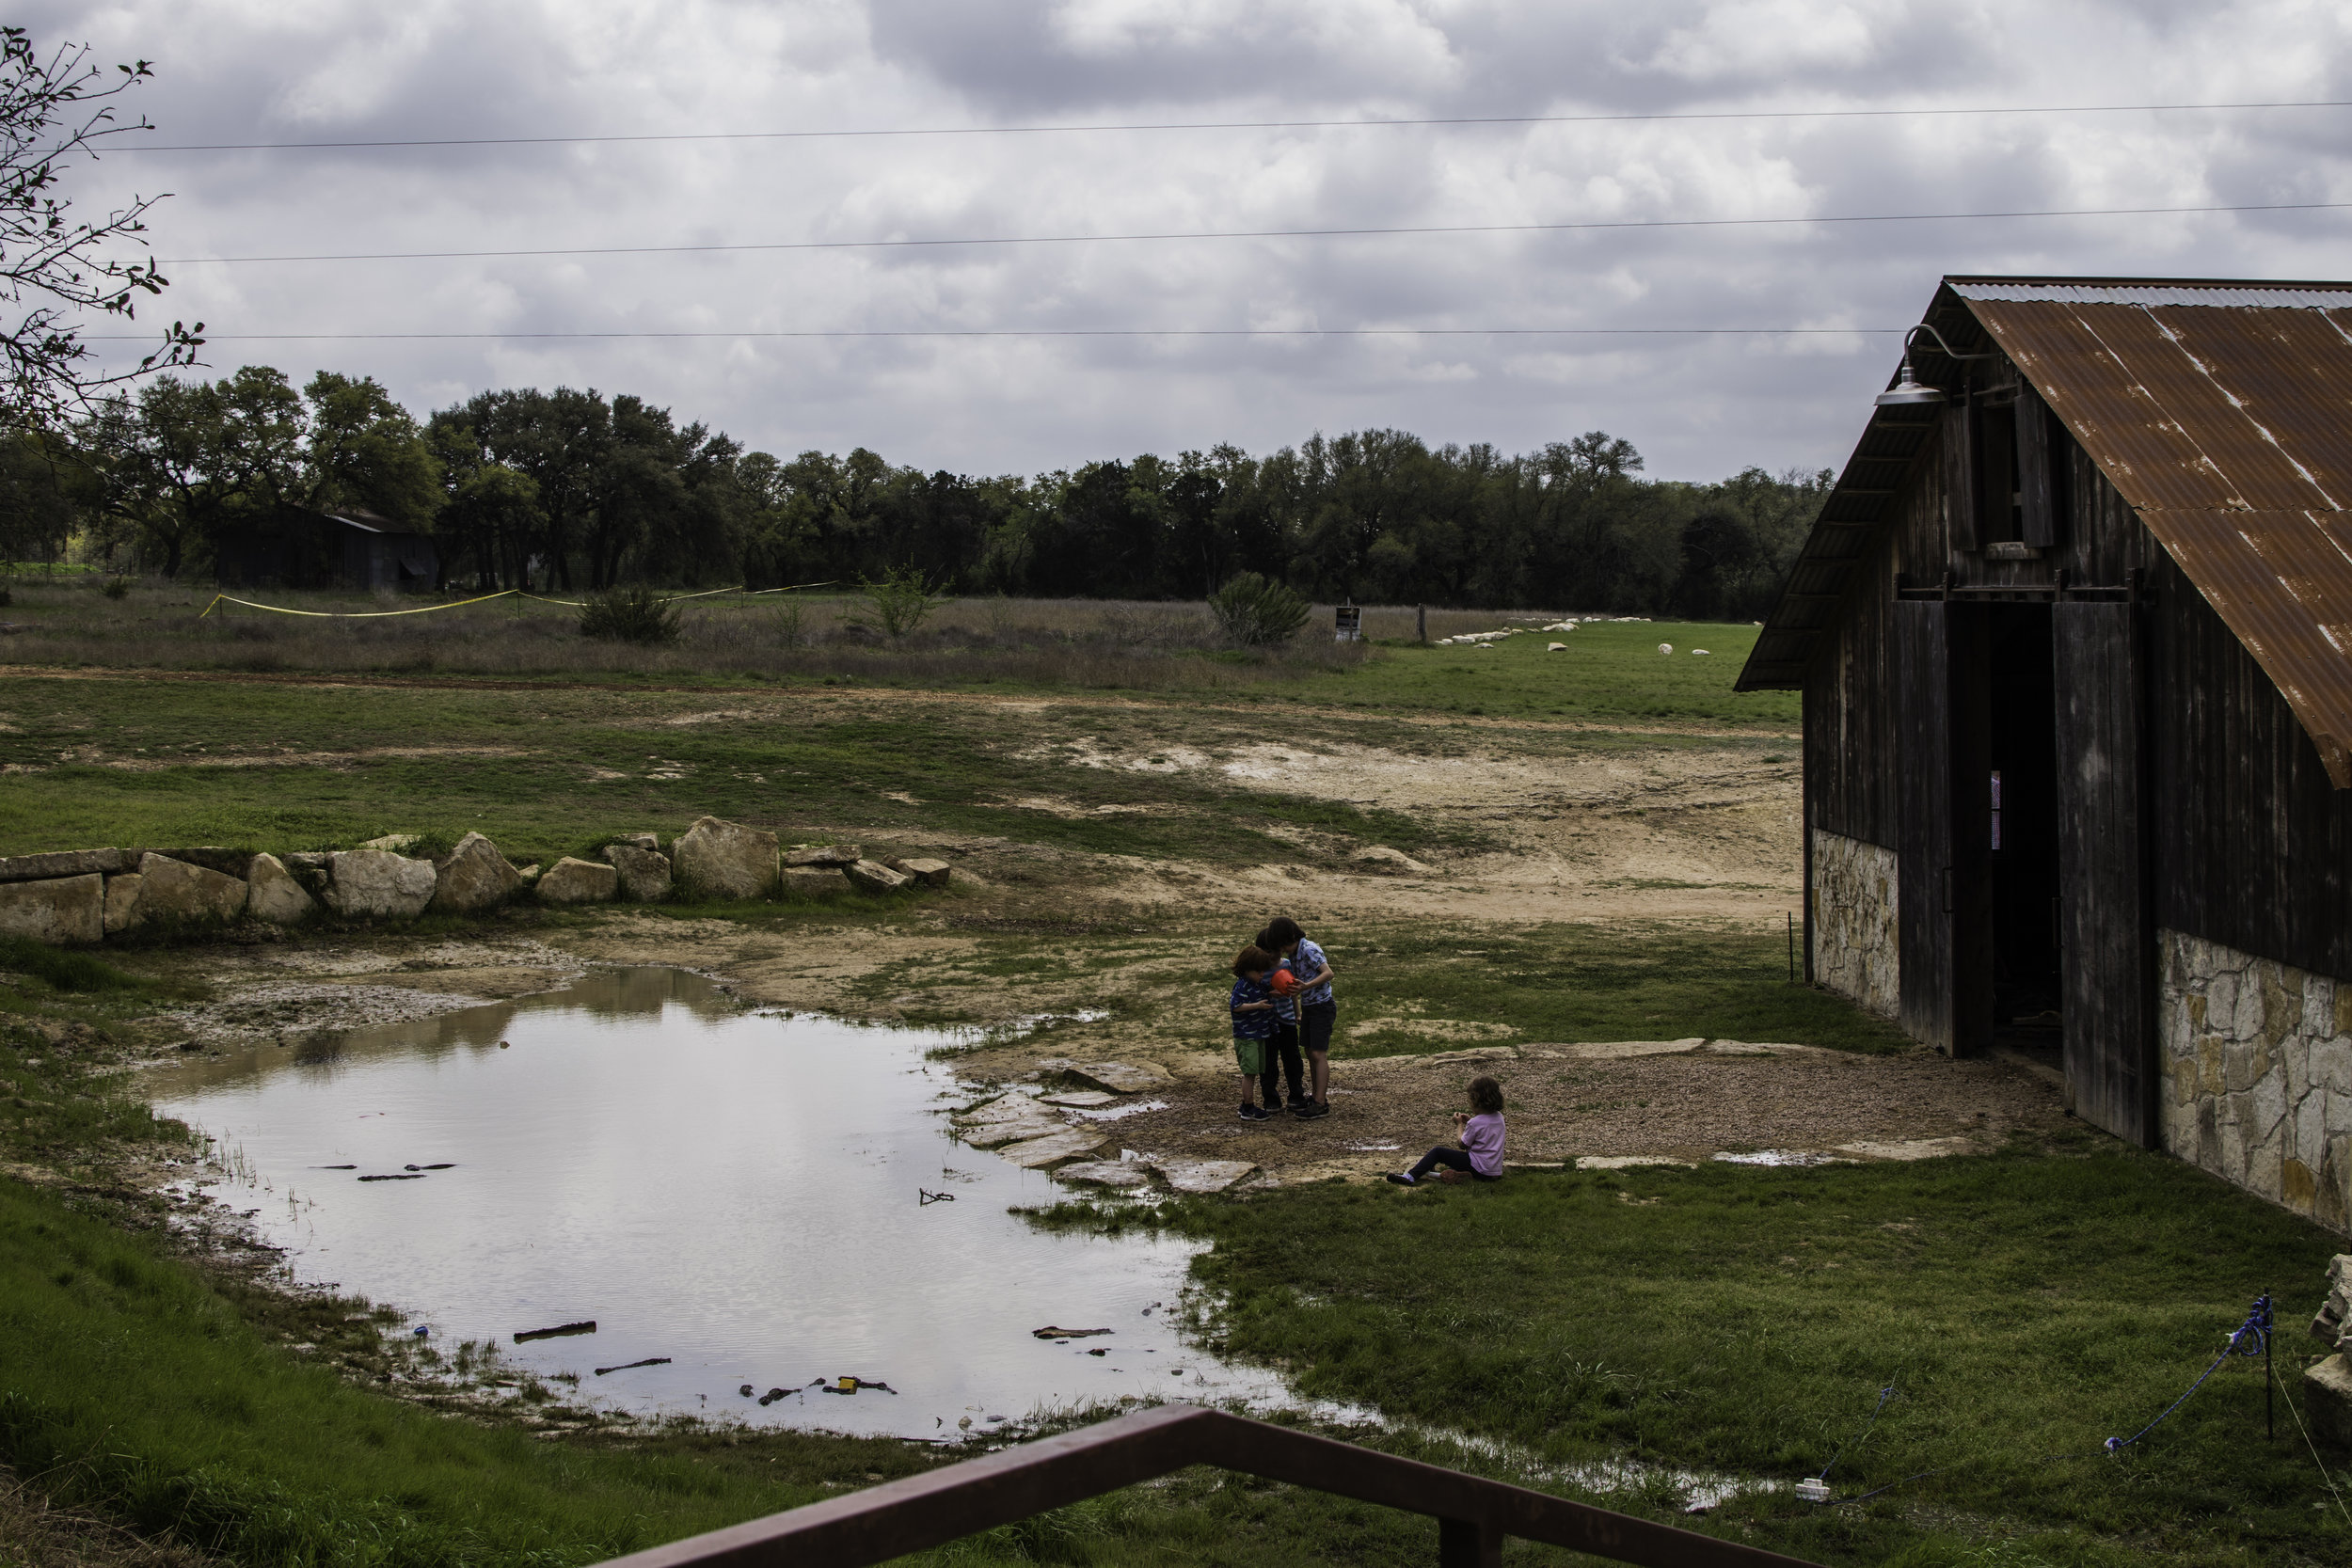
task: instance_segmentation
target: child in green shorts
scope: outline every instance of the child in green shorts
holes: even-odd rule
[[[1278,960],[1253,944],[1242,950],[1232,966],[1234,978],[1230,1006],[1241,1091],[1240,1118],[1250,1122],[1269,1119],[1272,1114],[1255,1104],[1258,1081],[1263,1069],[1267,1044],[1279,1025],[1269,976]]]

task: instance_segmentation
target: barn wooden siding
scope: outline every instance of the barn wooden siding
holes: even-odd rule
[[[1956,602],[2055,597],[2061,570],[2073,594],[2110,600],[2137,578],[2139,646],[2144,649],[2146,821],[2152,923],[2325,974],[2352,978],[2352,791],[2335,790],[2314,745],[2283,696],[2106,478],[2062,427],[2048,426],[2052,538],[2040,561],[1995,561],[1954,542],[1971,515],[1952,495],[1953,450],[1966,426],[1949,412],[1895,483],[1883,524],[1855,563],[1804,677],[1807,826],[1899,851],[1905,768],[1916,752],[1901,741],[1902,716],[1913,699],[1903,686],[1895,625],[1899,596],[1949,590]],[[1979,388],[2010,386],[2015,369],[2003,362],[1977,367]]]

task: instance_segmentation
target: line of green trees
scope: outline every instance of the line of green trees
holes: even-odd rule
[[[857,580],[912,567],[965,594],[1200,599],[1240,571],[1256,571],[1319,599],[1597,610],[1741,620],[1763,615],[1829,488],[1832,475],[1750,469],[1714,484],[1649,480],[1632,445],[1597,431],[1515,456],[1486,444],[1435,447],[1398,430],[1364,430],[1254,456],[1234,447],[1100,462],[1034,477],[979,477],[896,467],[866,449],[779,459],[635,397],[568,388],[488,391],[418,421],[372,379],[322,372],[298,389],[278,370],[253,365],[215,382],[162,376],[58,433],[20,437],[0,451],[0,546],[15,561],[49,558],[78,533],[117,567],[179,576],[208,571],[222,540],[319,511],[363,511],[436,536],[444,587],[599,590],[635,581],[691,586]]]

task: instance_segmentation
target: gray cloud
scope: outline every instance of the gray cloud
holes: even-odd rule
[[[87,37],[108,56],[150,55],[161,77],[143,103],[169,141],[506,135],[1164,119],[1290,119],[2333,97],[2352,89],[2352,24],[2305,6],[1677,0],[1603,8],[1428,0],[1110,0],[740,4],[706,0],[199,8],[122,0],[103,12],[46,0],[19,8],[39,38]],[[169,188],[153,234],[163,256],[1846,214],[2352,199],[2344,150],[2352,112],[1711,121],[112,156],[84,198]],[[228,332],[446,332],[1306,326],[1903,325],[1947,271],[2323,276],[2340,271],[2344,214],[2269,214],[786,253],[175,267],[166,310]],[[1518,451],[1599,426],[1635,440],[1658,472],[1691,477],[1840,461],[1895,355],[1891,339],[910,340],[219,342],[210,359],[373,372],[420,413],[490,385],[566,383],[638,392],[776,451],[864,445],[923,467],[1015,472],[1230,440],[1261,450],[1324,431],[1379,423]]]

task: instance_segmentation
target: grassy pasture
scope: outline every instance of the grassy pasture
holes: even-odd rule
[[[2086,1134],[1983,1158],[1845,1168],[1521,1173],[1499,1188],[1407,1193],[1336,1185],[1164,1205],[1117,1220],[1064,1209],[1043,1224],[1161,1224],[1207,1241],[1208,1334],[1232,1353],[1284,1367],[1308,1392],[1375,1404],[1400,1423],[1364,1438],[1392,1450],[1574,1492],[1570,1465],[1612,1457],[1793,1481],[1855,1436],[1883,1386],[1898,1394],[1832,1476],[1843,1493],[1938,1470],[1864,1506],[1815,1512],[1775,1494],[1727,1506],[1701,1528],[1856,1568],[2071,1568],[2341,1563],[2352,1539],[2293,1436],[2264,1442],[2251,1364],[2234,1361],[2125,1458],[2036,1463],[2132,1433],[2185,1388],[2259,1290],[2280,1293],[2280,1374],[2300,1371],[2296,1323],[2338,1240],[2180,1164]],[[1436,858],[1501,842],[1474,815],[1384,810],[1257,787],[1216,770],[1071,765],[1079,743],[1144,762],[1175,749],[1359,745],[1438,759],[1491,750],[1561,766],[1701,746],[1778,766],[1793,752],[1794,698],[1730,692],[1754,628],[1620,623],[1510,638],[1493,651],[1413,646],[1410,610],[1370,611],[1371,646],[1241,660],[1208,643],[1196,607],[967,601],[899,646],[864,640],[829,607],[691,610],[689,637],[669,650],[587,643],[548,607],[369,623],[194,622],[201,596],[142,587],[124,599],[20,583],[2,653],[25,667],[0,693],[0,853],[120,841],[326,847],[401,830],[445,840],[478,827],[520,858],[545,858],[711,812],[808,834],[986,836],[1043,847],[1240,866],[1379,842]],[[393,1402],[321,1363],[364,1357],[363,1304],[290,1301],[177,1261],[154,1204],[113,1182],[109,1161],[180,1138],[103,1072],[103,1050],[64,1051],[25,1027],[76,1022],[117,1036],[189,992],[169,952],[65,959],[0,950],[0,1158],[62,1174],[66,1192],[0,1179],[0,1457],[70,1502],[199,1544],[240,1568],[560,1568],[917,1469],[930,1456],[892,1445],[687,1431],[544,1440]],[[1361,916],[1317,927],[1348,968],[1348,1016],[1481,1018],[1549,1040],[1717,1035],[1885,1051],[1902,1042],[1829,995],[1786,984],[1783,932],[1723,922],[1434,921]],[[693,911],[747,928],[956,926],[973,951],[896,964],[866,984],[928,1022],[957,1019],[959,976],[1038,976],[1098,990],[1121,1021],[1199,1018],[1200,981],[1152,963],[1210,941],[1209,917],[1113,923],[1061,874],[914,905],[860,900]],[[960,1545],[944,1562],[1425,1563],[1435,1528],[1382,1511],[1198,1471]],[[1342,1057],[1455,1043],[1378,1031],[1342,1037]],[[1501,615],[1432,612],[1432,636],[1504,626]],[[1610,1503],[1664,1517],[1677,1504],[1664,1483]],[[1515,1546],[1513,1564],[1565,1560]]]

